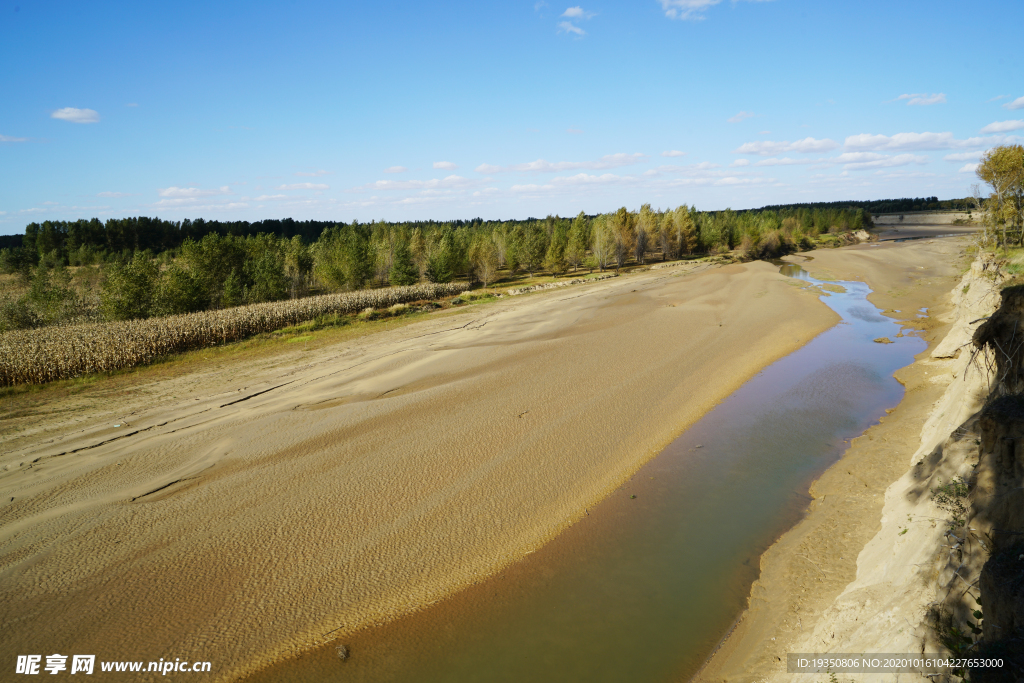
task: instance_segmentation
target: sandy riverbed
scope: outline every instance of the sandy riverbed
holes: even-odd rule
[[[687,426],[768,363],[794,349],[836,321],[835,314],[764,262],[686,273],[664,269],[487,305],[332,347],[250,363],[228,363],[139,387],[106,403],[103,381],[44,414],[4,432],[0,462],[0,605],[5,661],[23,653],[94,653],[101,659],[187,658],[212,661],[216,679],[230,679],[281,657],[437,600],[527,554],[573,522]],[[18,414],[16,397],[4,400],[8,414]]]
[[[962,255],[971,238],[963,237],[870,245],[810,254],[815,260],[801,264],[817,277],[865,280],[875,291],[868,299],[894,317],[920,329],[930,347],[911,365],[895,373],[906,388],[905,398],[886,419],[853,442],[841,460],[812,485],[813,502],[806,518],[777,542],[761,559],[761,576],[752,589],[749,609],[696,680],[730,682],[796,679],[785,671],[787,652],[913,652],[926,643],[938,649],[922,620],[933,586],[918,578],[918,569],[902,556],[894,560],[891,543],[911,544],[917,553],[926,555],[933,538],[925,533],[897,537],[900,522],[906,527],[907,512],[919,512],[902,500],[896,481],[906,477],[913,456],[943,440],[959,423],[953,413],[936,423],[936,412],[947,408],[940,402],[953,379],[947,361],[935,361],[930,355],[952,326],[950,292],[970,261]],[[892,538],[878,539],[885,507]],[[958,416],[976,397],[955,399]],[[838,600],[852,590],[859,591],[855,599]],[[918,317],[921,308],[926,308],[926,317]]]

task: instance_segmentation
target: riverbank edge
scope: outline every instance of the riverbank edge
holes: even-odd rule
[[[970,364],[969,342],[979,322],[999,305],[999,279],[989,258],[978,256],[954,288],[937,316],[943,324],[927,349],[910,365],[893,374],[907,389],[903,400],[889,415],[852,442],[846,453],[810,487],[813,500],[804,519],[781,537],[761,557],[759,578],[752,587],[747,608],[692,681],[723,681],[816,680],[815,676],[786,673],[787,652],[917,652],[931,645],[931,651],[942,651],[929,620],[929,604],[935,600],[936,583],[946,563],[933,552],[942,542],[943,525],[935,523],[939,515],[919,467],[928,464],[928,481],[950,479],[952,466],[941,461],[942,447],[953,431],[978,410],[989,393],[989,378]]]

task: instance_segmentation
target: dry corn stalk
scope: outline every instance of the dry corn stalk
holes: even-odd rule
[[[455,295],[469,289],[465,283],[446,283],[364,290],[243,306],[227,309],[139,320],[81,324],[30,330],[17,330],[0,334],[0,386],[39,383],[143,365],[161,356],[236,340],[311,320],[324,315],[356,313],[367,308],[383,309],[396,304]]]

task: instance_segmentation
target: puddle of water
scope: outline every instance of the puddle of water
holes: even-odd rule
[[[809,280],[809,274],[798,264],[787,263],[783,262],[779,266],[780,273],[789,277],[792,277],[800,279]]]
[[[902,398],[903,388],[891,375],[926,347],[918,337],[903,337],[883,346],[872,339],[895,336],[900,326],[865,299],[870,290],[861,282],[841,282],[845,291],[821,297],[844,321],[762,371],[693,426],[576,525],[507,571],[410,617],[344,638],[352,657],[341,663],[332,644],[253,676],[252,681],[562,682],[676,681],[693,675],[741,613],[758,570],[758,558],[780,534],[797,522],[808,504],[808,484],[841,456],[851,438],[860,434]],[[822,286],[798,266],[785,263],[781,272]]]

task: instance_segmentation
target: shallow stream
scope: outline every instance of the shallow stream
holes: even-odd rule
[[[850,439],[863,432],[902,399],[903,388],[891,375],[927,346],[916,336],[897,337],[901,327],[867,300],[870,290],[863,282],[817,282],[798,265],[784,264],[779,272],[825,289],[821,299],[842,317],[842,322],[763,370],[701,419],[582,520],[529,557],[503,572],[415,615],[343,639],[351,655],[342,663],[332,644],[264,671],[252,681],[545,682],[681,681],[694,674],[743,610],[762,553],[801,517],[809,502],[808,484],[841,456]],[[873,342],[886,336],[892,344]]]

